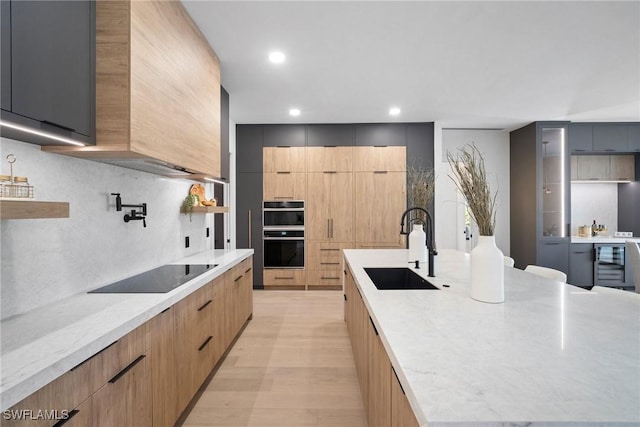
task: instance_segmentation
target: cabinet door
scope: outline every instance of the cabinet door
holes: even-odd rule
[[[307,161],[307,172],[351,172],[353,169],[353,147],[307,147],[306,151]]]
[[[357,124],[355,127],[355,146],[406,146],[406,124],[385,123],[383,124]]]
[[[603,152],[628,152],[628,127],[625,125],[594,125],[593,130],[593,147],[594,151]]]
[[[578,168],[577,176],[578,180],[610,180],[610,161],[609,156],[595,155],[597,156],[578,156],[578,162],[577,164]]]
[[[373,321],[369,316],[368,339],[368,416],[369,426],[382,427],[391,427],[391,378],[392,374],[391,365]]]
[[[262,173],[263,169],[263,127],[260,125],[236,125],[236,169],[238,173]]]
[[[627,181],[635,181],[635,159],[633,155],[611,155],[610,158],[610,180]]]
[[[403,389],[395,372],[392,367],[391,390],[391,425],[394,427],[419,427],[419,423],[417,421]]]
[[[352,124],[311,124],[307,126],[307,147],[318,146],[354,146],[354,138],[355,126]]]
[[[570,161],[570,178],[572,181],[578,179],[578,156],[571,156]]]
[[[587,287],[593,286],[593,273],[594,269],[593,248],[593,244],[571,244],[570,251],[570,258],[568,282],[569,283],[576,286]]]
[[[69,419],[62,424],[66,427],[91,427],[93,424],[93,401],[92,396],[83,402],[76,408],[69,413]]]
[[[264,287],[269,289],[298,290],[304,290],[306,286],[306,277],[305,270],[291,269],[264,269],[263,274]]]
[[[263,147],[263,172],[306,172],[306,147]]]
[[[264,147],[304,147],[306,144],[306,130],[304,125],[277,125],[264,125],[264,139],[263,143]]]
[[[402,247],[400,232],[399,222],[406,205],[406,175],[400,172],[377,173],[356,173],[355,198],[355,213],[356,247]]]
[[[569,125],[569,144],[570,152],[573,153],[589,152],[593,151],[593,125],[573,124]]]
[[[569,243],[538,243],[537,248],[537,264],[541,266],[551,268],[562,271],[566,274],[569,274]]]
[[[1,105],[1,109],[9,111],[11,110],[11,1],[0,1],[0,19],[1,23],[0,27],[1,35],[0,33],[1,38],[0,42],[1,46],[0,53],[0,71],[1,85],[0,89]]]
[[[87,136],[92,135],[92,123],[94,91],[92,41],[92,1],[12,1],[11,5],[12,87],[12,112],[40,121],[45,121]]]
[[[149,360],[145,355],[141,355],[93,395],[93,427],[132,426],[138,426],[143,427],[152,425],[152,397],[149,367]]]
[[[177,375],[175,354],[174,327],[174,307],[170,307],[153,318],[149,323],[151,343],[152,377],[153,421],[153,426],[164,427],[169,427],[174,425],[179,415],[177,388]]]
[[[328,241],[330,238],[330,207],[332,178],[334,174],[328,173],[319,173],[316,172],[307,174],[307,194],[305,214],[305,236],[308,241]]]
[[[353,242],[354,238],[354,228],[353,205],[354,201],[353,192],[353,173],[340,173],[331,174],[331,186],[330,193],[331,197],[330,204],[330,237],[333,242]]]
[[[632,152],[636,152],[636,153],[640,152],[640,125],[630,125],[628,129],[629,135],[629,151]]]
[[[359,172],[388,171],[406,171],[406,147],[385,147],[378,146],[374,147],[354,147],[354,171]]]
[[[306,173],[277,172],[278,173],[263,173],[263,194],[264,200],[306,200]]]

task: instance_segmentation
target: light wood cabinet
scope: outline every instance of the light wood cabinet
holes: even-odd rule
[[[263,282],[265,289],[275,289],[304,290],[306,286],[306,277],[305,270],[297,269],[264,269],[263,274]]]
[[[407,398],[394,370],[392,368],[391,387],[391,426],[396,427],[419,427],[419,424],[412,410]]]
[[[151,1],[96,1],[96,146],[84,147],[44,147],[48,151],[96,160],[111,159],[151,158],[182,167],[190,171],[220,177],[220,69],[219,60],[180,2],[155,0]]]
[[[353,172],[353,147],[307,147],[307,172]]]
[[[174,329],[174,308],[170,307],[149,321],[149,331],[151,343],[151,369],[153,409],[153,426],[158,427],[170,427],[174,425],[180,413],[178,406],[177,383],[178,372],[176,367]]]
[[[69,419],[63,425],[66,427],[93,427],[93,398],[89,397],[76,408],[69,413]]]
[[[610,176],[612,180],[625,181],[635,181],[635,159],[633,155],[611,155],[610,158]]]
[[[580,155],[571,157],[571,180],[588,181],[635,181],[635,160],[633,155]]]
[[[345,308],[347,312],[345,315],[348,329],[350,334],[353,354],[362,397],[366,413],[369,405],[368,394],[368,329],[369,318],[368,313],[361,296],[356,287],[354,279],[351,271],[347,265],[344,272],[345,276],[345,291],[346,301]]]
[[[355,216],[357,220],[355,224],[355,232],[356,248],[403,248],[403,240],[400,234],[400,220],[406,206],[406,174],[402,172],[357,172],[355,176]]]
[[[369,426],[376,427],[391,427],[391,378],[392,372],[390,362],[379,336],[375,325],[369,315],[369,324],[367,329],[368,341],[368,416]]]
[[[311,241],[353,242],[353,174],[344,172],[324,172],[320,173],[307,173],[307,200],[305,212],[306,216],[306,240]]]
[[[378,146],[370,147],[360,146],[354,148],[354,168],[355,172],[372,172],[377,171],[398,172],[402,172],[406,171],[406,147],[402,146]]]
[[[306,172],[306,147],[263,147],[263,172],[267,173],[272,172]]]
[[[263,173],[263,200],[306,200],[306,174],[298,172],[275,172],[273,173]]]
[[[342,284],[343,267],[342,262],[342,250],[353,247],[352,243],[314,242],[307,243],[307,257],[306,264],[308,289],[342,289]]]

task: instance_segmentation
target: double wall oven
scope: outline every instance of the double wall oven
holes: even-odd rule
[[[285,268],[300,269],[304,268],[304,261],[305,257],[304,250],[305,216],[304,201],[288,200],[278,200],[276,201],[263,201],[263,242],[264,268]]]

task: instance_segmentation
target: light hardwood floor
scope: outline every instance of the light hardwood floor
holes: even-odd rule
[[[253,317],[183,423],[184,427],[203,426],[308,427],[366,427],[366,420],[346,325],[343,316],[343,291],[254,291],[254,304]]]

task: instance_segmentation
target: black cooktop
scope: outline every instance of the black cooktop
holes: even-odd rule
[[[193,279],[203,273],[217,266],[217,264],[203,265],[195,264],[193,265],[165,265],[111,284],[88,292],[89,293],[166,293]]]

